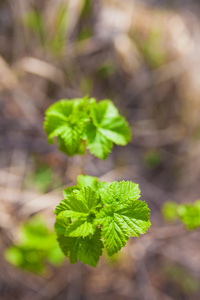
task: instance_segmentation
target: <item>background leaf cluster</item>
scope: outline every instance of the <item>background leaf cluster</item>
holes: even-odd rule
[[[166,220],[170,221],[174,221],[178,219],[180,221],[185,225],[188,230],[193,230],[199,227],[200,227],[200,200],[198,200],[193,203],[188,203],[179,205],[173,202],[166,202],[163,207],[163,214]]]
[[[33,217],[27,222],[22,225],[19,232],[19,239],[15,245],[13,245],[6,249],[5,254],[6,259],[12,264],[20,268],[34,273],[39,274],[43,273],[46,269],[46,264],[47,262],[53,265],[57,266],[61,264],[64,260],[64,256],[61,250],[57,245],[56,237],[53,231],[50,231],[41,216],[38,215]]]
[[[76,154],[85,154],[85,146],[94,155],[101,159],[105,160],[110,153],[114,143],[118,145],[125,145],[130,141],[131,137],[130,129],[128,124],[124,117],[120,115],[114,104],[109,100],[103,100],[97,103],[94,98],[86,97],[82,99],[74,99],[70,100],[66,99],[58,101],[49,107],[46,111],[46,115],[44,124],[44,128],[48,136],[49,143],[53,143],[53,138],[57,136],[57,141],[59,145],[59,149],[66,154],[72,156]]]

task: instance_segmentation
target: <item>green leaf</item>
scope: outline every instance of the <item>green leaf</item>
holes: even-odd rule
[[[85,130],[86,136],[87,134],[86,146],[92,154],[99,158],[103,160],[105,160],[111,151],[113,146],[113,145],[112,141],[108,140],[105,136],[101,134],[97,127],[96,127],[91,123],[86,126]]]
[[[102,226],[102,237],[104,240],[104,245],[110,257],[117,252],[123,247],[124,247],[130,236],[139,236],[139,234],[145,233],[150,226],[149,215],[150,215],[150,211],[146,203],[142,201],[138,201],[137,199],[140,195],[140,191],[137,185],[131,182],[122,181],[121,183],[114,182],[106,189],[102,191],[101,195],[104,206],[101,210],[97,215],[95,220],[96,224]]]
[[[72,192],[79,189],[78,186],[72,186],[70,187],[69,187],[63,190],[63,194],[65,199],[72,195]]]
[[[67,203],[65,200],[61,200],[61,201],[56,207],[54,211],[54,215],[55,213],[58,217],[59,213],[60,213],[68,208]]]
[[[66,100],[61,100],[57,102],[50,106],[47,110],[44,124],[44,128],[48,136],[48,142],[53,144],[53,138],[56,137],[59,144],[59,149],[65,153],[69,155],[80,154],[84,154],[84,146],[82,142],[82,137],[84,129],[85,124],[89,121],[87,110],[87,99],[76,99],[70,100],[64,99]]]
[[[102,255],[102,252],[103,244],[100,238],[101,238],[101,229],[99,228],[97,228],[95,233],[91,236],[87,236],[86,238],[80,238],[79,242],[79,246],[77,254],[79,260],[84,263],[96,268],[97,265],[101,255]]]
[[[61,249],[65,256],[66,256],[70,259],[70,263],[73,264],[77,262],[77,254],[78,242],[77,244],[78,238],[70,237],[66,237],[65,234],[66,227],[63,223],[62,226],[56,219],[56,222],[54,226],[55,231],[58,237],[57,236],[57,240]]]
[[[123,203],[127,203],[129,201],[137,200],[140,196],[140,192],[139,185],[134,183],[135,182],[127,181],[123,181],[119,182],[115,181],[108,186],[108,189],[106,189],[102,190],[101,195],[102,200],[104,204],[111,204],[116,202],[119,204]]]
[[[85,175],[79,175],[77,178],[77,183],[78,187],[81,187],[79,188],[86,186],[88,186],[94,189],[98,188],[97,187],[98,182],[98,178],[96,177]]]
[[[65,231],[65,235],[68,236],[73,237],[77,237],[81,236],[83,237],[94,234],[96,228],[95,224],[92,223],[90,219],[88,222],[87,217],[87,216],[84,217],[76,220],[68,226],[68,227]]]
[[[119,145],[126,145],[130,141],[131,137],[130,130],[129,126],[124,117],[119,114],[117,109],[114,105],[110,100],[103,100],[98,103],[94,103],[90,105],[90,112],[93,123],[89,123],[85,130],[86,137],[87,135],[86,145],[90,152],[96,156],[102,159],[106,159],[111,150],[113,146],[113,142]]]
[[[56,222],[60,224],[60,225],[65,227],[65,231],[67,227],[71,225],[71,219],[70,217],[66,217],[66,216],[62,214],[65,212],[61,211],[63,212],[60,212],[58,216],[56,218]]]
[[[91,116],[95,126],[97,127],[100,125],[104,124],[106,121],[118,116],[119,114],[117,109],[111,100],[103,100],[98,103],[93,103],[90,108]]]
[[[118,116],[105,120],[101,125],[100,132],[110,140],[116,144],[119,145],[125,145],[129,142],[131,137],[130,133],[130,129],[129,126],[124,117],[120,116]]]
[[[130,141],[131,137],[130,130],[129,126],[124,117],[119,114],[117,109],[114,105],[110,100],[103,100],[96,104],[91,105],[91,116],[95,126],[99,129],[99,132],[113,142],[119,145],[125,145]]]
[[[193,230],[199,227],[200,227],[200,208],[199,201],[197,201],[193,204],[191,203],[179,205],[177,208],[177,213],[179,217],[182,222],[186,227],[189,230]]]
[[[87,175],[79,175],[77,178],[77,186],[72,186],[67,188],[63,190],[64,197],[65,199],[69,198],[73,195],[73,191],[78,190],[85,186],[88,186],[95,190],[96,190],[97,195],[100,192],[98,191],[109,186],[110,184],[110,183],[103,181],[99,181],[98,183],[98,178],[96,177],[91,176]],[[61,200],[60,204],[58,205],[54,211],[55,214],[57,215],[61,212],[66,209],[66,204],[65,200]]]
[[[66,136],[66,139],[64,139],[58,135],[57,140],[59,146],[59,150],[67,155],[72,156],[76,154],[77,155],[84,155],[85,153],[85,148],[83,143],[80,137],[81,132],[80,132],[77,127],[75,131],[74,128],[72,131],[71,128],[68,132],[68,136]],[[67,134],[67,131],[66,132]]]
[[[102,189],[109,187],[110,183],[103,181],[98,181],[98,178],[96,177],[91,176],[87,175],[79,175],[77,178],[77,186],[75,186],[69,187],[63,190],[64,197],[65,199],[71,196],[73,191],[78,190],[79,190],[83,187],[86,186],[90,187],[96,191],[97,196],[99,196],[99,193],[102,193]],[[57,210],[53,211],[58,215]],[[61,211],[63,210],[61,207]],[[61,202],[62,204],[62,201]]]
[[[146,203],[142,201],[134,200],[132,204],[121,206],[123,205],[105,205],[103,209],[97,215],[96,220],[96,224],[102,226],[102,237],[104,240],[104,246],[106,249],[109,256],[111,256],[119,251],[123,247],[124,247],[130,236],[134,236],[138,237],[140,234],[144,234],[150,226],[149,216],[150,212]]]
[[[104,189],[105,189],[109,187],[110,185],[110,183],[105,181],[99,181],[98,184],[98,189],[101,194],[103,188]]]
[[[66,256],[70,259],[70,263],[72,264],[77,263],[77,254],[78,242],[79,238],[74,237],[58,236],[58,238],[57,239],[60,247],[65,256]]]
[[[65,226],[60,224],[57,220],[54,225],[54,229],[58,237],[59,236],[64,236],[65,232]]]
[[[94,222],[95,217],[101,205],[100,200],[95,191],[89,187],[84,187],[79,190],[73,190],[70,196],[69,196],[58,205],[54,211],[57,215],[57,221],[63,225],[70,217],[73,222],[67,226],[65,231],[65,235],[71,237],[76,237],[80,236],[84,237],[91,234],[95,234],[96,226]]]
[[[94,234],[95,235],[84,237],[86,238],[80,237],[67,237],[63,235],[58,236],[58,240],[60,247],[65,255],[70,258],[70,263],[75,263],[79,260],[84,263],[90,265],[94,267],[96,267],[100,257],[102,254],[103,243],[100,239],[101,235],[101,229],[97,228]]]

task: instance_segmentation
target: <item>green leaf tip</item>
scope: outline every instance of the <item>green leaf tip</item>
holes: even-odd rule
[[[61,201],[55,210],[56,218],[55,230],[57,234],[60,247],[65,255],[69,258],[71,263],[76,263],[78,260],[86,264],[96,267],[102,253],[104,247],[110,257],[125,246],[131,235],[137,237],[141,234],[145,234],[151,224],[149,220],[150,214],[150,210],[144,201],[138,200],[140,196],[140,190],[138,184],[128,181],[115,182],[110,183],[98,181],[97,177],[85,175],[80,175],[77,179],[77,185],[64,190],[64,195],[65,199]]]
[[[46,110],[45,115],[44,128],[47,135],[49,143],[54,143],[54,138],[56,138],[60,151],[61,151],[70,156],[77,155],[81,155],[85,153],[85,147],[94,155],[99,158],[105,160],[111,151],[114,143],[118,145],[125,145],[130,141],[131,137],[130,127],[124,117],[120,115],[114,104],[109,100],[102,100],[97,103],[95,98],[90,98],[87,96],[81,99],[77,98],[69,100],[70,99],[63,99],[53,104]]]

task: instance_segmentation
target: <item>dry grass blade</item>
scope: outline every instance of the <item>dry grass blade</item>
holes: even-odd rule
[[[14,88],[17,84],[18,82],[17,78],[14,73],[13,71],[2,57],[0,55],[0,91],[4,89],[10,89]]]
[[[25,57],[21,60],[16,62],[16,67],[19,71],[22,70],[47,79],[48,80],[49,80],[60,86],[63,86],[65,82],[65,80],[63,72],[59,69],[51,64],[33,57]]]

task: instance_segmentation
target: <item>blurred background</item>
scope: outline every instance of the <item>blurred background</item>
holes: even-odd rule
[[[200,192],[200,10],[199,1],[185,0],[156,1],[106,0],[0,0],[0,222],[0,300],[41,300],[45,299],[90,300],[129,300],[200,300],[200,241],[199,230],[189,231],[178,222],[166,223],[162,213],[162,207],[168,200],[178,203],[193,202],[199,198]],[[96,270],[82,264],[70,265],[59,250],[53,230],[54,218],[53,210],[62,198],[62,188],[76,183],[76,177],[81,173],[96,176],[104,180],[132,180],[140,185],[142,197],[150,206],[152,227],[145,235],[138,238],[131,238],[125,248],[111,259],[103,255]],[[49,105],[63,98],[83,97],[87,94],[100,100],[110,98],[128,120],[132,130],[132,142],[125,147],[115,147],[105,162],[88,154],[85,160],[81,157],[67,157],[58,151],[56,145],[48,145],[43,128],[44,112]]]

